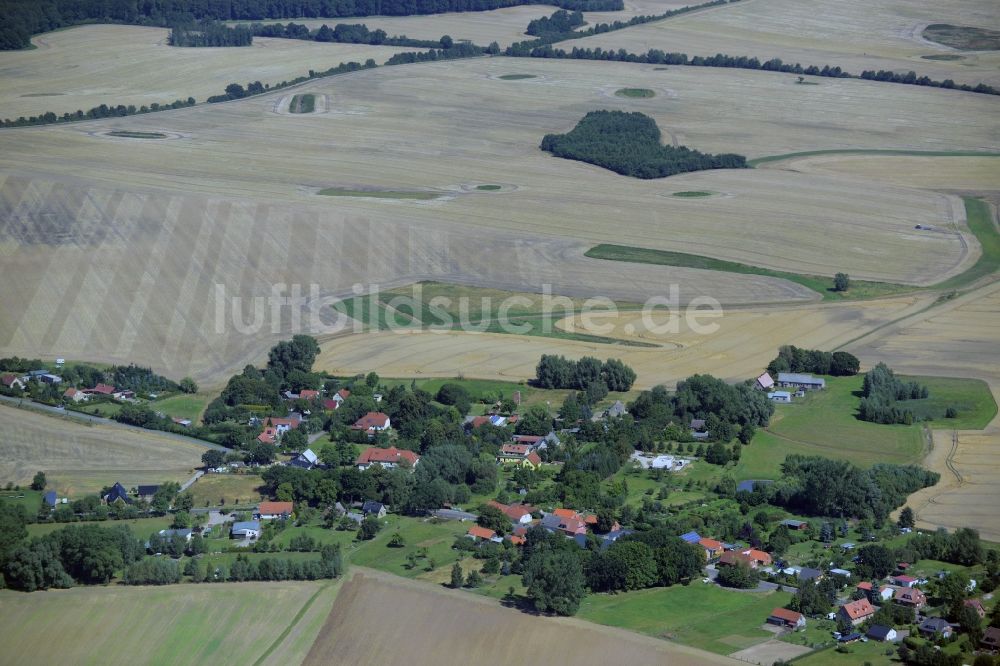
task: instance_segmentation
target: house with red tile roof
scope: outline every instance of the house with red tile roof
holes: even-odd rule
[[[420,457],[414,452],[392,446],[388,448],[369,447],[363,451],[356,461],[357,469],[363,471],[376,464],[389,469],[407,465],[412,468],[418,464]]]
[[[476,541],[486,540],[491,541],[497,538],[496,531],[476,525],[473,525],[467,532],[466,536]]]
[[[98,383],[95,387],[88,389],[84,389],[84,393],[95,395],[105,395],[110,396],[115,393],[115,387],[113,386],[102,383]]]
[[[551,532],[558,532],[568,536],[585,535],[588,531],[588,527],[584,519],[577,513],[569,509],[557,509],[552,513],[547,515],[542,518],[540,525],[544,528]]]
[[[795,629],[805,627],[806,623],[806,619],[801,613],[782,608],[775,608],[767,619],[767,623],[787,628]]]
[[[498,509],[502,512],[514,523],[523,525],[530,524],[532,520],[532,515],[536,510],[535,508],[524,504],[507,505],[491,500],[488,505]]]
[[[300,399],[308,400],[312,400],[316,399],[319,395],[319,390],[311,390],[305,389],[300,391],[299,396]]]
[[[13,374],[4,374],[0,379],[0,383],[2,383],[5,388],[12,389],[16,388],[22,390],[26,387],[24,382],[21,377]]]
[[[256,518],[264,520],[279,519],[286,519],[290,517],[293,512],[293,503],[289,501],[266,501],[259,504],[256,514]]]
[[[545,440],[545,436],[527,435],[514,435],[511,440],[516,444],[524,444],[533,447],[537,447],[541,442]]]
[[[354,423],[350,429],[367,432],[371,438],[377,432],[388,430],[391,425],[390,417],[382,412],[368,412]]]
[[[707,561],[713,561],[722,555],[724,551],[724,546],[722,542],[708,538],[701,538],[698,543],[705,551]]]
[[[743,552],[760,566],[770,566],[772,563],[772,557],[766,552],[755,549],[750,549]]]
[[[854,626],[861,624],[870,617],[875,614],[876,610],[869,600],[865,599],[861,599],[843,605],[837,612],[838,616],[847,620]]]
[[[974,609],[981,619],[985,618],[986,614],[986,611],[980,599],[968,599],[963,602],[963,606],[969,607]]]
[[[63,393],[63,397],[76,403],[88,400],[90,396],[80,389],[73,388],[69,388]]]
[[[752,569],[756,569],[758,565],[756,560],[755,560],[745,553],[733,550],[730,550],[723,553],[720,557],[718,563],[719,566],[735,566],[741,563],[746,565]]]
[[[523,546],[526,542],[526,538],[522,536],[514,535],[510,535],[509,539],[512,545],[519,546]]]
[[[912,576],[904,574],[898,574],[900,575],[895,575],[890,578],[890,582],[895,585],[903,587],[913,587],[918,579]]]

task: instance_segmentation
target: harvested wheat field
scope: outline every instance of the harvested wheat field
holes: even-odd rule
[[[809,348],[832,349],[856,336],[859,331],[869,330],[922,309],[932,302],[933,296],[915,295],[860,303],[760,308],[737,308],[724,311],[722,318],[700,320],[701,325],[718,324],[718,331],[704,336],[695,332],[681,319],[678,333],[653,334],[644,329],[640,313],[624,312],[614,319],[595,319],[596,324],[613,324],[613,329],[588,332],[612,337],[655,344],[655,348],[601,344],[560,339],[496,334],[445,333],[431,332],[397,333],[387,331],[339,337],[324,342],[316,367],[330,372],[347,375],[374,370],[383,376],[404,377],[463,376],[481,378],[519,380],[532,378],[541,354],[561,354],[574,359],[589,356],[620,358],[638,372],[636,387],[647,388],[663,383],[669,386],[695,373],[709,373],[735,382],[756,375],[774,357],[777,347],[787,343]],[[556,324],[567,331],[586,332],[567,320]],[[665,325],[667,318],[661,308],[652,321]]]
[[[8,663],[27,664],[53,663],[130,665],[140,663],[182,664],[229,663],[252,664],[274,646],[265,664],[299,664],[337,596],[337,585],[313,582],[251,582],[221,585],[173,585],[162,587],[86,587],[30,593],[1,591],[0,649]]]
[[[1000,17],[992,0],[951,1],[921,0],[845,0],[833,4],[811,0],[750,0],[613,32],[597,35],[573,42],[571,46],[582,48],[625,49],[632,52],[644,52],[652,48],[705,56],[724,53],[736,56],[754,56],[763,61],[777,57],[788,63],[838,66],[855,75],[867,70],[915,71],[936,80],[952,79],[961,83],[997,85],[1000,81],[1000,52],[957,52],[949,47],[923,39],[921,33],[928,24],[943,23],[996,29],[1000,27]],[[937,60],[933,56],[961,54],[958,60]],[[800,86],[803,96],[808,95],[807,88]]]
[[[26,484],[38,470],[45,471],[50,486],[61,494],[73,496],[94,492],[119,480],[128,487],[143,483],[158,483],[169,480],[180,481],[189,479],[206,448],[165,434],[105,425],[86,425],[79,422],[0,405],[0,481]]]
[[[436,585],[406,580],[365,569],[344,583],[325,626],[303,663],[308,666],[333,663],[345,666],[353,664],[457,666],[461,664],[563,663],[603,665],[611,662],[640,665],[736,664],[741,663],[718,655],[619,630],[565,618],[539,617],[499,606],[496,600],[461,591],[448,590]],[[391,626],[396,640],[384,640],[384,626]]]
[[[169,103],[192,96],[202,103],[208,96],[222,94],[229,83],[237,82],[243,85],[251,81],[273,84],[307,74],[310,69],[324,70],[350,60],[361,63],[372,57],[380,65],[395,53],[415,49],[349,44],[327,44],[288,39],[255,38],[252,46],[237,48],[204,48],[172,47],[167,44],[169,29],[113,25],[89,25],[45,34],[33,39],[36,49],[25,51],[5,51],[0,54],[0,119],[41,114],[50,111],[59,114],[84,110],[103,104],[143,105]]]
[[[795,158],[763,164],[763,168],[782,169],[814,174],[826,173],[854,177],[862,181],[876,180],[898,186],[926,189],[982,191],[1000,188],[1000,157],[976,157],[856,155],[844,154]]]
[[[566,130],[589,110],[602,107],[644,110],[681,141],[705,150],[740,150],[759,155],[838,147],[1000,149],[1000,137],[989,120],[995,101],[983,95],[841,80],[819,89],[813,103],[796,109],[792,77],[781,74],[688,68],[665,72],[626,64],[516,60],[518,70],[538,77],[519,81],[500,80],[514,60],[480,59],[369,70],[308,83],[308,92],[328,97],[326,114],[275,114],[275,106],[290,90],[234,102],[135,117],[0,132],[0,252],[9,276],[1,297],[0,343],[9,354],[66,356],[113,362],[143,362],[176,378],[189,373],[202,383],[220,380],[246,363],[260,361],[266,349],[296,326],[290,313],[261,305],[258,327],[246,299],[269,297],[273,285],[299,284],[305,298],[346,296],[355,284],[396,286],[427,278],[533,292],[550,283],[553,293],[641,302],[677,283],[683,303],[703,294],[730,305],[815,301],[816,293],[779,279],[585,259],[582,254],[594,243],[610,242],[690,252],[781,269],[828,275],[844,269],[854,277],[927,285],[959,271],[974,257],[961,240],[963,211],[946,195],[830,174],[802,174],[773,170],[720,170],[645,182],[541,153],[537,144],[546,132]],[[323,188],[437,194],[432,200],[316,196]],[[613,91],[625,86],[670,91],[646,101],[615,97]],[[166,133],[168,139],[144,140],[108,136],[111,130]],[[720,195],[696,200],[670,196],[678,190],[709,190]],[[957,233],[915,234],[914,224],[950,227]],[[234,296],[242,297],[245,325],[233,323]],[[482,183],[501,185],[499,191],[478,191]],[[305,320],[302,331],[323,335]]]

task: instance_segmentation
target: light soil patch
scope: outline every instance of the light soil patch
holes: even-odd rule
[[[771,640],[733,653],[729,656],[739,660],[756,664],[769,665],[779,661],[785,662],[812,651],[810,647],[792,644],[776,640]]]
[[[344,584],[327,622],[305,661],[306,665],[328,664],[333,660],[340,664],[405,664],[414,666],[445,664],[461,662],[478,664],[543,663],[605,664],[612,660],[629,664],[739,664],[728,658],[611,628],[594,625],[570,618],[537,617],[500,606],[497,602],[468,592],[444,589],[437,585],[405,580],[365,569]],[[383,624],[394,626],[407,641],[383,641],[378,627]]]
[[[111,25],[88,25],[41,35],[32,41],[43,48],[25,51],[7,51],[0,54],[0,118],[36,115],[50,111],[60,114],[101,105],[168,103],[191,96],[201,102],[211,95],[222,94],[229,83],[245,84],[256,80],[272,85],[307,74],[310,69],[324,70],[341,62],[363,62],[371,57],[381,64],[396,53],[415,49],[347,44],[328,44],[289,39],[255,38],[251,48],[180,48],[167,45],[167,29]],[[41,91],[59,93],[43,99],[24,97]]]
[[[762,168],[790,170],[815,174],[826,173],[850,176],[867,181],[876,180],[898,186],[940,190],[969,190],[980,191],[1000,188],[1000,157],[935,157],[866,155],[825,155],[790,159],[785,161],[762,164]]]
[[[128,488],[141,483],[160,483],[170,480],[182,482],[190,478],[205,448],[149,431],[135,431],[101,425],[89,425],[0,405],[0,481],[26,484],[39,469],[45,472],[50,486],[62,495],[76,496],[97,491],[119,480]]]
[[[0,590],[4,630],[0,636],[0,647],[9,663],[129,664],[150,662],[151,655],[169,655],[169,664],[203,664],[221,660],[230,663],[252,664],[281,634],[323,583],[313,582],[249,583],[206,586],[187,584],[158,587],[84,587],[27,594]],[[327,585],[293,629],[300,646],[281,644],[268,663],[300,663],[302,643],[310,644],[319,630],[315,615],[329,609],[336,591]],[[276,661],[280,654],[290,661]]]
[[[951,52],[950,48],[924,40],[920,34],[928,24],[949,22],[1000,29],[1000,19],[992,0],[950,1],[922,0],[845,0],[833,6],[819,0],[754,0],[577,40],[568,47],[616,49],[623,48],[632,52],[645,52],[652,48],[705,56],[724,53],[736,56],[754,56],[763,61],[777,57],[788,63],[838,66],[855,75],[867,70],[915,71],[936,80],[952,79],[957,82],[974,84],[982,82],[996,86],[1000,81],[1000,52],[972,53],[963,62],[922,60],[921,55]],[[799,87],[799,95],[806,96],[816,90]]]
[[[384,376],[405,377],[463,376],[494,379],[521,380],[532,378],[541,354],[562,354],[575,360],[583,356],[619,357],[638,372],[637,388],[647,388],[659,384],[671,385],[695,373],[707,373],[735,381],[755,376],[774,356],[779,345],[790,344],[810,348],[831,349],[855,337],[858,330],[869,330],[926,307],[934,298],[927,295],[913,296],[858,303],[726,310],[722,318],[700,320],[701,325],[718,324],[718,331],[702,336],[681,319],[677,332],[655,333],[644,327],[641,313],[623,312],[617,318],[595,317],[594,322],[612,327],[596,334],[657,344],[655,348],[614,346],[558,339],[487,334],[418,332],[398,333],[387,331],[334,338],[323,343],[316,367],[339,375],[375,370]],[[561,329],[581,332],[581,320],[557,322]],[[664,326],[669,319],[662,308],[653,321]]]

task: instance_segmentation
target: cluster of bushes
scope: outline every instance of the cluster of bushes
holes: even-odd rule
[[[661,178],[680,173],[721,168],[747,168],[746,157],[734,154],[707,154],[681,146],[665,146],[661,144],[661,133],[653,119],[639,112],[629,112],[600,110],[589,113],[567,134],[546,134],[539,148],[558,157],[581,161],[608,169],[620,174],[644,179]]]
[[[576,28],[585,24],[585,20],[582,12],[576,11],[571,13],[564,10],[558,10],[548,17],[543,17],[530,21],[525,32],[529,35],[540,37],[571,32]]]
[[[250,29],[244,26],[235,26],[231,27],[217,21],[209,21],[201,23],[189,23],[172,25],[169,40],[170,45],[180,47],[243,47],[252,45],[253,33]]]
[[[929,393],[927,387],[914,381],[905,382],[896,377],[893,371],[883,363],[879,363],[865,375],[862,390],[862,397],[859,407],[859,419],[866,421],[883,424],[912,424],[914,420],[913,412],[897,404],[902,401],[928,398]]]
[[[148,107],[144,105],[138,108],[133,105],[126,105],[109,106],[104,104],[94,107],[87,111],[66,112],[61,115],[50,112],[28,117],[21,116],[16,119],[5,119],[0,124],[4,127],[15,127],[87,120],[134,115],[187,107],[195,105],[196,101],[192,96],[184,100],[177,100],[168,104],[151,103]]]
[[[651,49],[645,53],[635,54],[623,50],[606,50],[599,48],[574,48],[569,51],[553,48],[549,43],[534,47],[528,42],[507,47],[506,56],[614,61],[649,64],[733,68],[780,72],[834,78],[863,78],[876,81],[877,73],[869,71],[869,76],[856,76],[846,72],[839,66],[803,66],[799,63],[791,64],[785,63],[779,58],[762,61],[756,57],[734,56],[720,53],[712,56],[690,56],[680,52],[665,52],[659,49]],[[919,77],[912,71],[904,75],[894,74],[891,78],[887,76],[880,80],[896,83],[909,83],[984,94],[999,95],[1000,89],[981,83],[976,85],[958,84],[951,80],[935,81],[925,76]],[[577,33],[572,35],[586,36],[584,32]]]
[[[419,52],[407,52],[395,54],[387,60],[386,65],[393,65],[456,59],[480,56],[486,54],[496,55],[500,52],[498,44],[494,42],[486,48],[463,42],[452,45],[448,48],[435,49]]]
[[[859,359],[850,353],[842,351],[832,352],[805,349],[790,345],[786,345],[779,348],[777,357],[771,361],[767,367],[767,371],[774,376],[782,372],[805,373],[812,373],[836,376],[852,376],[858,374],[860,367]]]
[[[548,355],[543,354],[536,368],[535,384],[541,388],[552,389],[556,388],[586,390],[592,383],[601,382],[611,391],[629,391],[636,378],[635,371],[617,359],[609,359],[602,363],[598,358],[585,357],[578,361],[567,360],[564,356]]]

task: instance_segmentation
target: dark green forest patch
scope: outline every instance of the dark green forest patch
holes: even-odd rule
[[[707,154],[681,146],[664,146],[661,142],[661,132],[652,118],[641,113],[602,110],[589,112],[568,134],[546,134],[539,148],[558,157],[586,162],[624,175],[645,179],[661,178],[680,173],[723,168],[747,168],[746,157],[735,154]]]

